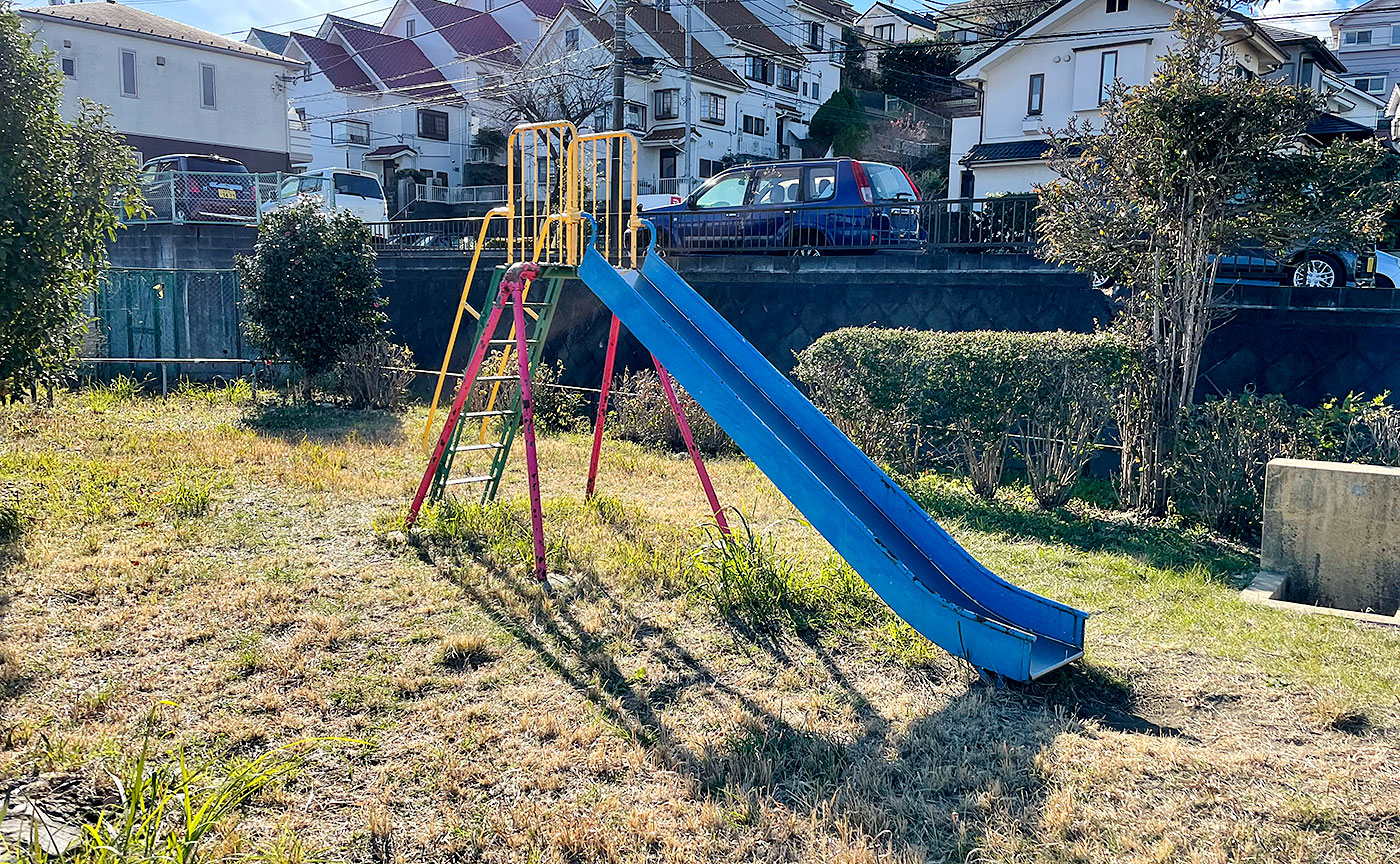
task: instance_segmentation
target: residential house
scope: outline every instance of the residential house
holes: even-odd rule
[[[1400,140],[1400,83],[1392,88],[1385,111],[1389,124],[1388,137],[1393,147]]]
[[[958,70],[957,79],[980,90],[980,112],[953,120],[950,166],[950,196],[964,197],[1030,192],[1034,186],[1053,180],[1054,174],[1043,158],[1048,149],[1047,130],[1065,127],[1071,118],[1094,122],[1116,81],[1130,87],[1146,83],[1178,37],[1169,27],[1180,5],[1172,0],[1062,0]],[[1240,14],[1226,18],[1224,41],[1240,75],[1274,75],[1291,57],[1260,25]]]
[[[312,140],[311,168],[344,166],[379,173],[392,199],[396,194],[399,169],[423,171],[434,185],[459,186],[468,156],[469,121],[465,100],[414,42],[361,27],[335,22],[318,30],[319,36],[292,32],[286,48],[287,56],[306,63],[306,73],[291,86],[291,103],[310,129]]]
[[[487,13],[509,34],[521,56],[529,55],[564,8],[576,8],[588,11],[588,5],[582,0],[458,0],[458,5],[474,12]]]
[[[938,37],[938,20],[933,16],[906,10],[885,2],[876,2],[855,20],[855,26],[863,34],[886,44],[899,44],[922,40],[932,41]]]
[[[640,138],[639,179],[643,193],[686,193],[729,161],[799,158],[810,119],[822,102],[840,86],[841,29],[855,18],[849,7],[831,0],[794,0],[784,6],[731,0],[675,1],[667,12],[664,0],[659,4],[631,6],[627,18],[626,126]],[[577,7],[564,8],[526,61],[526,75],[543,74],[565,54],[583,68],[597,69],[604,76],[611,61],[613,6],[605,2],[595,15]],[[603,99],[590,127],[599,131],[611,127],[610,101]],[[688,17],[690,76],[686,75]],[[686,140],[687,118],[692,135]]]
[[[1400,82],[1400,0],[1369,0],[1331,20],[1330,27],[1338,57],[1346,67],[1349,82],[1358,89],[1385,100],[1393,87]]]
[[[294,148],[288,118],[287,81],[303,70],[300,63],[269,50],[204,31],[113,1],[15,9],[39,46],[50,48],[64,75],[63,114],[69,120],[76,115],[80,98],[100,103],[111,109],[111,121],[143,160],[176,153],[214,154],[236,159],[253,172],[289,171]]]
[[[1319,37],[1265,24],[1261,26],[1267,35],[1288,54],[1287,60],[1275,70],[1263,76],[1268,80],[1279,81],[1317,92],[1322,99],[1328,116],[1315,121],[1311,130],[1322,142],[1341,135],[1348,137],[1371,137],[1377,132],[1387,130],[1384,96],[1355,87],[1346,67]]]

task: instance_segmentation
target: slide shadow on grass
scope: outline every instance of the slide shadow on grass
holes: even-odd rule
[[[696,796],[721,806],[735,825],[753,824],[771,843],[790,844],[794,855],[810,841],[799,836],[774,840],[774,825],[757,824],[778,805],[800,820],[820,823],[812,832],[866,844],[870,849],[964,857],[980,844],[993,819],[1007,817],[1033,831],[1048,786],[1036,765],[1036,755],[1077,721],[1042,697],[975,683],[953,696],[938,710],[895,728],[811,630],[784,646],[781,639],[766,636],[759,644],[782,665],[817,669],[811,686],[834,694],[850,713],[854,733],[827,734],[794,724],[786,712],[774,711],[733,683],[732,655],[719,667],[691,652],[672,629],[636,616],[596,578],[585,574],[551,598],[528,578],[495,568],[485,576],[458,574],[463,593],[558,679],[655,755],[669,769],[690,776]],[[599,603],[645,656],[646,677],[627,676],[618,668],[604,640],[584,627],[573,611],[579,603]],[[708,700],[735,708],[742,719],[694,747],[697,729],[668,719],[670,709]],[[990,815],[972,804],[992,789],[1010,810]]]

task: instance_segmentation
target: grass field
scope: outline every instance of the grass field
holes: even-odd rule
[[[913,492],[979,558],[1008,580],[1091,611],[1086,660],[1031,687],[996,688],[898,623],[752,465],[739,458],[710,463],[719,493],[748,523],[735,552],[717,547],[689,461],[615,442],[606,447],[598,500],[581,501],[589,442],[574,434],[542,438],[540,450],[555,594],[542,593],[521,569],[530,539],[518,465],[497,506],[438,508],[414,537],[402,531],[402,511],[421,470],[420,411],[402,416],[289,406],[263,393],[192,390],[165,400],[113,388],[63,395],[57,408],[0,407],[0,693],[0,777],[72,770],[109,791],[146,746],[163,766],[178,752],[207,771],[188,785],[195,800],[261,758],[280,767],[210,823],[199,861],[655,861],[1352,862],[1400,860],[1400,631],[1240,604],[1234,597],[1252,565],[1248,552],[1179,525],[1141,525],[1080,498],[1058,513],[1040,513],[1013,492],[988,505],[951,478],[924,477]]]

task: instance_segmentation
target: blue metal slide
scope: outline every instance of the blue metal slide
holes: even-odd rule
[[[639,270],[619,271],[589,246],[578,270],[579,278],[610,308],[887,604],[904,620],[934,643],[978,667],[1018,681],[1028,681],[1082,657],[1086,613],[1006,583],[975,560],[652,250]]]

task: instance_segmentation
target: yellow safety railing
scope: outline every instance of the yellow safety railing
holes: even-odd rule
[[[610,263],[620,267],[637,267],[638,234],[641,224],[637,211],[639,142],[631,132],[617,131],[580,135],[573,123],[559,121],[518,125],[507,138],[507,206],[490,210],[483,221],[442,362],[423,436],[424,448],[430,446],[436,414],[464,312],[479,320],[481,314],[467,303],[492,218],[506,220],[506,264],[528,261],[567,269],[579,265],[583,250],[583,212],[593,217],[596,226],[595,247]],[[500,381],[493,383],[486,410],[492,411],[500,390]],[[508,369],[512,348],[505,348],[498,376]],[[478,436],[484,443],[488,421],[484,419]]]

